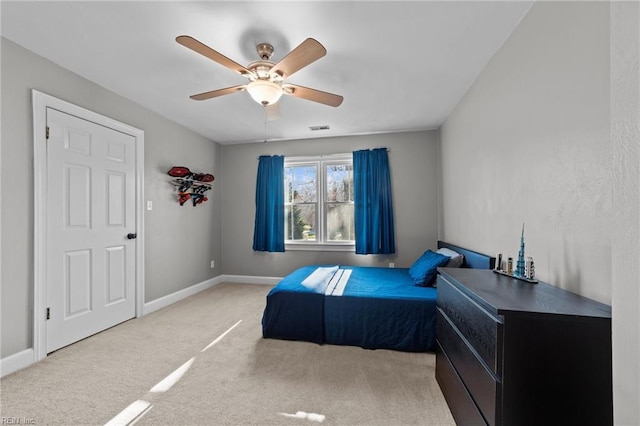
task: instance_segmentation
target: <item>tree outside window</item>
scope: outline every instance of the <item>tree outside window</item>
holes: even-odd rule
[[[354,219],[353,172],[351,155],[341,157],[296,159],[290,158],[285,159],[285,239],[287,243],[320,244],[353,244],[355,240]]]
[[[351,164],[325,164],[326,188],[326,196],[325,200],[326,214],[326,232],[325,239],[328,241],[351,241],[355,240],[354,220],[353,187],[353,169]]]

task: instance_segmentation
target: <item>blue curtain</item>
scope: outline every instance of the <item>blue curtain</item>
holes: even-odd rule
[[[255,204],[256,206],[254,232],[253,249],[255,251],[284,252],[284,156],[260,156],[259,161],[256,186]]]
[[[394,220],[391,182],[387,149],[381,148],[372,150],[362,150],[353,152],[354,193],[356,254],[384,254],[395,253]]]

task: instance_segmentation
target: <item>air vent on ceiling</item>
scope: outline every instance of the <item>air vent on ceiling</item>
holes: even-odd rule
[[[316,126],[309,126],[309,128],[311,131],[328,130],[330,129],[330,126],[328,125],[320,125]]]

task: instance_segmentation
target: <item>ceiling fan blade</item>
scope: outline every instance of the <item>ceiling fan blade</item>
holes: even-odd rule
[[[327,51],[319,42],[312,38],[308,38],[290,52],[280,61],[271,68],[270,73],[272,74],[276,74],[283,78],[287,78],[299,70],[326,55]]]
[[[264,106],[265,110],[266,118],[267,121],[272,121],[276,120],[280,118],[280,113],[278,104],[276,101],[276,103]]]
[[[222,65],[243,76],[254,76],[257,78],[252,71],[230,59],[190,36],[184,35],[176,37],[176,41],[180,44],[214,61]]]
[[[338,107],[344,101],[342,96],[302,86],[290,84],[282,84],[284,94],[293,96],[316,102],[335,107]]]
[[[191,99],[196,100],[205,100],[225,95],[246,90],[246,85],[238,85],[240,86],[235,86],[211,91],[198,94],[190,96]]]

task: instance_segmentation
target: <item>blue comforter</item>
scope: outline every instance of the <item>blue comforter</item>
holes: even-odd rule
[[[349,267],[341,265],[340,269],[352,269],[351,275],[342,296],[326,295],[324,285],[306,285],[302,283],[321,265],[304,266],[291,273],[269,292],[262,321],[263,337],[357,346],[372,349],[391,349],[415,352],[433,350],[435,343],[435,327],[437,290],[433,288],[418,287],[414,285],[406,268]]]

